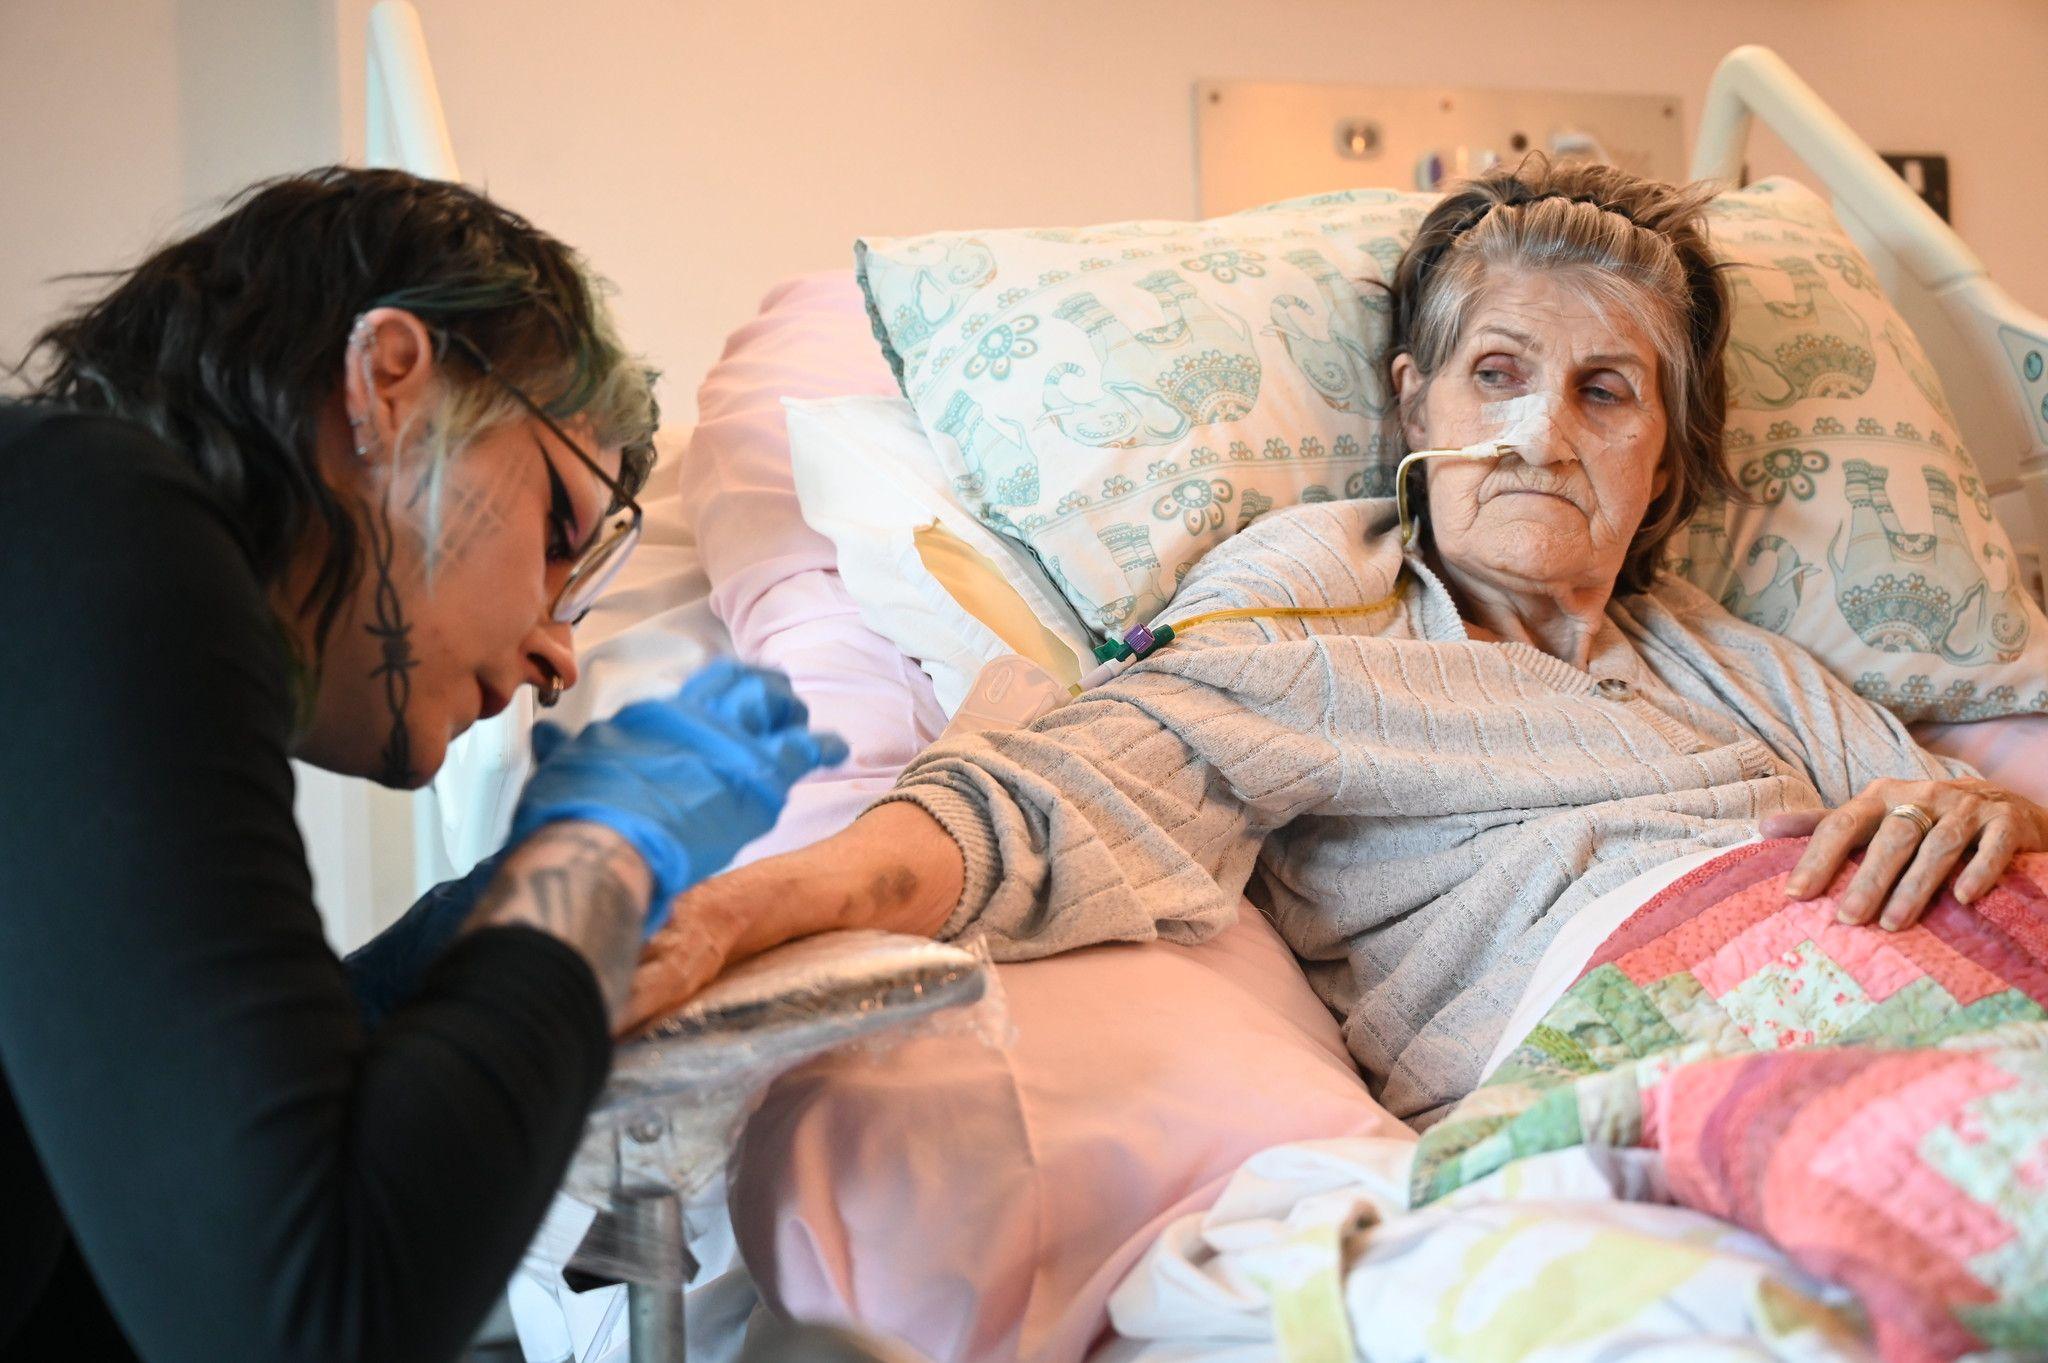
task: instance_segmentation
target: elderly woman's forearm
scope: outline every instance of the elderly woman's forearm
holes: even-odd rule
[[[964,871],[959,847],[936,820],[915,804],[896,802],[871,810],[842,832],[802,850],[760,862],[722,878],[722,899],[748,908],[731,956],[735,960],[797,938],[831,930],[872,929],[924,936],[937,936],[959,903]]]
[[[958,845],[932,817],[911,805],[892,804],[870,811],[845,830],[809,847],[758,861],[710,879],[675,899],[670,920],[655,934],[634,976],[619,1030],[629,1033],[685,1004],[730,965],[790,941],[832,930],[871,929],[933,937],[946,925],[960,899],[963,870]]]

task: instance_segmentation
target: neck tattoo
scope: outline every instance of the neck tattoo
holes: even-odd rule
[[[382,504],[374,508],[364,504],[375,582],[373,619],[366,627],[382,648],[380,660],[370,673],[372,680],[381,680],[392,727],[380,755],[380,781],[397,788],[411,784],[412,760],[406,715],[411,693],[411,674],[418,664],[410,639],[412,624],[406,619],[393,574],[395,542],[387,493]]]

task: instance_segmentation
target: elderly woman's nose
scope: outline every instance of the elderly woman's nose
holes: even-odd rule
[[[1578,445],[1554,417],[1548,416],[1533,424],[1527,433],[1513,443],[1525,462],[1534,465],[1574,462],[1580,457]]]
[[[1513,448],[1527,464],[1538,465],[1572,461],[1579,458],[1579,443],[1570,430],[1570,408],[1556,394],[1545,391],[1533,393],[1491,406],[1487,414],[1501,424],[1496,437],[1499,443]]]

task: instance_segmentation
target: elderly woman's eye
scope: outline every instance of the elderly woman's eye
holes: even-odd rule
[[[1627,395],[1608,387],[1596,384],[1587,386],[1585,392],[1591,400],[1600,405],[1618,405],[1627,401]]]
[[[1512,372],[1497,366],[1485,366],[1476,371],[1476,377],[1483,386],[1501,386],[1513,382]]]

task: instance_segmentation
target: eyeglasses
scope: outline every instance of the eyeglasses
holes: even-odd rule
[[[586,545],[574,552],[572,571],[550,607],[551,620],[574,625],[582,620],[620,570],[641,538],[644,516],[635,494],[645,486],[656,456],[650,444],[630,446],[622,451],[620,477],[614,478],[533,399],[496,371],[487,356],[472,342],[457,333],[442,331],[435,333],[445,345],[456,350],[494,382],[549,431],[604,483],[611,493],[611,503]]]

